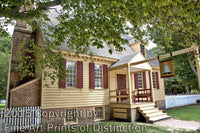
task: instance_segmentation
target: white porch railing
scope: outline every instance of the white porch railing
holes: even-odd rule
[[[200,94],[196,94],[194,95],[177,95],[165,96],[165,100],[166,108],[167,109],[175,107],[182,106],[186,105],[195,104],[198,99],[200,100]]]

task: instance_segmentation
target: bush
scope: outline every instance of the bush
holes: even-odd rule
[[[198,99],[196,100],[197,104],[200,104],[200,99]]]

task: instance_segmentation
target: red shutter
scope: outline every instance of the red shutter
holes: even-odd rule
[[[108,69],[107,65],[103,65],[103,79],[104,83],[103,81],[104,85],[104,88],[107,89],[108,87]]]
[[[81,61],[77,61],[77,88],[83,88],[83,62]]]
[[[95,67],[94,63],[89,63],[89,87],[93,89],[95,88]]]
[[[138,89],[138,77],[137,73],[134,73],[135,85],[135,89]]]
[[[147,89],[146,86],[146,74],[144,70],[143,73],[143,88],[146,89]]]
[[[63,79],[59,79],[59,88],[66,88],[66,77],[63,82]],[[63,63],[64,68],[66,69],[66,60],[64,60]]]
[[[157,89],[160,89],[159,84],[159,76],[157,71],[156,74],[156,83]]]

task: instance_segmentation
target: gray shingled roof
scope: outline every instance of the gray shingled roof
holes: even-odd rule
[[[117,67],[115,66],[120,66],[126,64],[127,64],[140,52],[134,52],[134,53],[127,55],[122,58],[118,59],[120,60],[118,61],[111,66],[110,68]]]
[[[157,60],[153,60],[155,61],[151,61],[149,62],[151,66],[159,67],[159,61]],[[151,51],[146,50],[146,57],[147,59],[155,57],[149,52]]]
[[[123,38],[129,41],[129,44],[126,44],[122,46],[125,47],[126,50],[121,53],[113,51],[113,54],[111,54],[107,51],[112,48],[105,42],[103,44],[104,48],[99,48],[98,50],[96,46],[90,46],[90,51],[89,49],[88,54],[91,50],[93,54],[94,55],[104,57],[116,59],[120,60],[119,61],[115,63],[112,67],[113,67],[118,64],[122,64],[128,61],[128,60],[133,58],[138,52],[135,52],[129,45],[134,43],[137,41],[130,36],[126,35],[122,35],[122,39]],[[59,23],[57,19],[56,18],[58,15],[58,13],[54,11],[50,11],[52,12],[47,13],[50,20],[49,25],[55,26],[56,25]],[[150,65],[155,66],[159,66],[159,65],[158,61],[152,61],[151,60]],[[153,57],[154,57],[147,49],[146,52],[147,59]],[[61,49],[65,50],[69,50],[66,46],[66,45],[64,42],[61,47]]]

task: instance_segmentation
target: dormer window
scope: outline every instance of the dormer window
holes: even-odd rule
[[[140,51],[144,56],[145,57],[146,57],[145,46],[142,44],[140,44]]]
[[[121,50],[119,48],[115,47],[114,46],[114,51],[117,52],[121,53]]]

